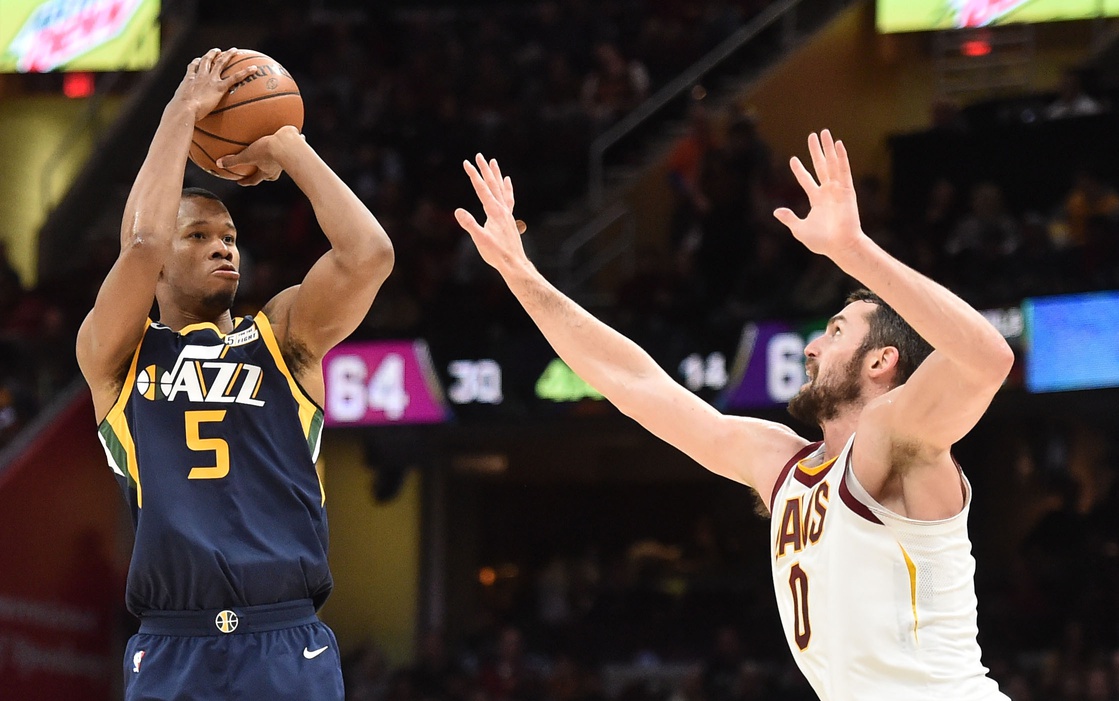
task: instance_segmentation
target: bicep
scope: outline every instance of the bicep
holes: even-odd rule
[[[365,269],[343,264],[337,252],[332,250],[323,255],[312,267],[301,284],[293,292],[287,314],[287,335],[305,345],[313,355],[320,358],[331,348],[349,336],[363,320],[391,268],[379,265]]]
[[[984,414],[1000,386],[967,372],[942,354],[934,351],[918,368],[904,385],[897,388],[886,396],[895,395],[891,401],[884,402],[881,409],[895,443],[907,442],[936,451],[946,451],[969,432]]]
[[[672,445],[712,472],[749,486],[768,498],[778,473],[788,458],[808,442],[783,424],[747,417],[724,415],[664,374],[648,384],[632,404],[637,408],[625,412],[655,435]]]
[[[77,337],[76,355],[83,374],[96,392],[98,385],[113,383],[123,371],[144,333],[153,302],[155,286],[161,263],[153,258],[153,252],[144,250],[140,247],[128,247],[123,251],[103,282],[93,307],[82,324]]]

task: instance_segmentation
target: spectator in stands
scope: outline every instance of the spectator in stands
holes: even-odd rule
[[[601,41],[594,49],[595,66],[585,79],[582,90],[582,102],[587,113],[600,128],[605,128],[635,108],[648,97],[650,86],[649,72],[640,61],[625,58],[615,44]]]
[[[710,115],[705,105],[698,101],[692,103],[689,108],[687,133],[675,143],[667,159],[667,179],[674,196],[674,202],[669,234],[671,245],[674,250],[694,251],[700,236],[699,221],[710,210],[710,203],[701,186],[701,171],[710,151],[714,148],[713,131]]]
[[[1057,245],[1063,247],[1082,247],[1088,244],[1090,220],[1097,218],[1119,220],[1119,195],[1114,188],[1089,169],[1082,169],[1075,175],[1073,185],[1064,201],[1062,215],[1055,224],[1054,231]]]
[[[1057,99],[1046,107],[1045,115],[1048,120],[1095,115],[1105,111],[1104,105],[1086,92],[1083,83],[1081,73],[1075,69],[1069,68],[1062,73]]]
[[[1001,270],[997,262],[1015,251],[1020,244],[1020,234],[1018,224],[1006,209],[1001,188],[993,182],[978,183],[972,190],[970,210],[957,225],[944,246],[948,264],[946,270],[951,280],[969,299],[988,304],[989,291],[996,277],[1009,275],[1011,271]]]

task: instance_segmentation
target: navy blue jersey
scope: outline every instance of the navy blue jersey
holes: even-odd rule
[[[184,611],[258,605],[309,598],[320,608],[333,586],[328,567],[325,496],[316,467],[323,415],[316,403],[306,396],[286,366],[268,320],[263,313],[239,319],[231,332],[223,336],[214,324],[194,324],[177,332],[151,321],[135,353],[118,400],[100,425],[99,433],[110,464],[130,505],[135,529],[135,542],[127,583],[127,606],[137,616],[149,611]]]

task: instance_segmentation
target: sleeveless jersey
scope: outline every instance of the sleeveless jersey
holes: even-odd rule
[[[850,466],[853,435],[836,459],[815,467],[804,466],[824,451],[821,443],[809,445],[788,463],[776,483],[771,504],[771,541],[774,585],[783,628],[797,664],[822,701],[934,701],[1009,701],[986,674],[977,640],[977,601],[974,589],[975,564],[966,527],[972,491],[964,476],[965,505],[958,515],[941,521],[916,521],[896,515],[876,502],[859,484]]]
[[[129,610],[138,616],[153,610],[186,611],[257,605],[309,598],[320,608],[333,587],[327,561],[327,527],[324,492],[315,467],[323,418],[321,409],[304,393],[286,366],[267,317],[262,313],[239,319],[231,332],[223,336],[213,323],[194,324],[176,332],[151,320],[134,354],[120,396],[99,427],[99,436],[132,513],[136,536],[125,592]]]

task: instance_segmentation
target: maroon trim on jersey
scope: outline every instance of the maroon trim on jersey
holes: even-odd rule
[[[799,482],[805,486],[811,488],[823,480],[834,466],[835,462],[833,461],[818,472],[810,474],[800,467],[794,471],[794,478]]]
[[[769,502],[769,506],[771,513],[775,502],[776,496],[780,488],[785,482],[788,476],[789,471],[795,467],[798,462],[806,457],[816,450],[822,444],[822,440],[807,445],[795,454],[785,465],[779,474],[774,486]]]
[[[859,501],[851,492],[847,484],[847,471],[846,467],[850,467],[850,452],[849,452],[846,466],[840,478],[839,492],[842,502],[853,512],[859,516],[872,523],[879,525],[884,525],[882,521],[870,510],[868,506]]]

